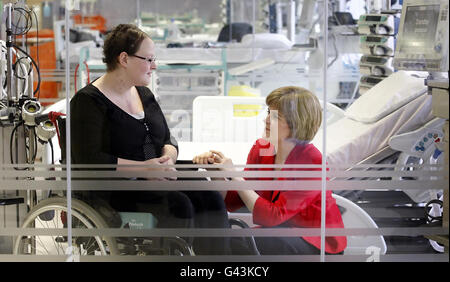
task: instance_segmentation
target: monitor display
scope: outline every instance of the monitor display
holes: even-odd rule
[[[381,20],[381,16],[366,16],[366,21],[373,21],[377,22]]]
[[[366,42],[381,42],[382,40],[382,38],[380,37],[372,37],[368,36],[367,38],[366,36]]]
[[[367,57],[364,59],[368,62],[373,63],[383,63],[387,60],[386,59],[377,57]]]
[[[448,49],[449,41],[448,18],[449,4],[448,0],[406,0],[403,4],[400,25],[396,45],[394,59],[394,67],[398,70],[441,72],[448,72]]]
[[[434,49],[436,31],[438,24],[440,8],[439,4],[435,5],[408,6],[406,10],[405,19],[403,27],[403,38],[400,44],[399,49],[400,52],[416,54],[425,52],[425,50]]]

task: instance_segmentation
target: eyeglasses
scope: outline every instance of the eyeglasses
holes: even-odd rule
[[[272,110],[269,108],[267,108],[267,115],[271,117],[271,118],[275,120],[276,119],[283,119],[283,117],[279,111],[277,110]]]
[[[156,57],[150,58],[146,58],[141,56],[135,55],[129,55],[143,60],[144,60],[150,63],[150,64],[152,63],[156,63]]]

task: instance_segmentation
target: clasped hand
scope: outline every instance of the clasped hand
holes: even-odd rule
[[[194,157],[192,161],[197,164],[214,164],[223,165],[223,167],[219,167],[218,169],[224,171],[235,171],[232,160],[229,158],[225,157],[223,153],[213,150],[208,151],[210,152],[206,152],[201,154]]]
[[[174,165],[174,163],[171,157],[167,156],[162,156],[162,157],[150,159],[144,162],[148,165],[152,165],[163,166],[160,168],[155,167],[149,168],[148,169],[148,170],[153,171],[175,171],[177,170],[173,167],[164,167],[164,165]],[[175,180],[178,178],[176,177],[150,177],[149,180]]]

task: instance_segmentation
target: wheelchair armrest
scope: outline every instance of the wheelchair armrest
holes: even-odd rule
[[[251,237],[246,237],[247,242],[249,245],[250,250],[252,251],[253,255],[260,255],[259,251],[257,248],[256,243],[253,236],[249,236]],[[240,219],[234,218],[230,218],[229,220],[230,226],[236,225],[242,228],[250,228],[248,224],[244,221]]]
[[[244,221],[240,219],[234,218],[230,218],[229,220],[230,226],[231,226],[235,225],[240,227],[243,228],[250,228],[248,224]]]

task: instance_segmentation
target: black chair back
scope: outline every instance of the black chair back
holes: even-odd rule
[[[219,34],[218,41],[219,42],[229,42],[235,40],[240,43],[244,35],[253,33],[253,28],[250,24],[246,23],[232,23],[231,26],[231,40],[230,37],[230,27],[228,24],[223,27]]]

